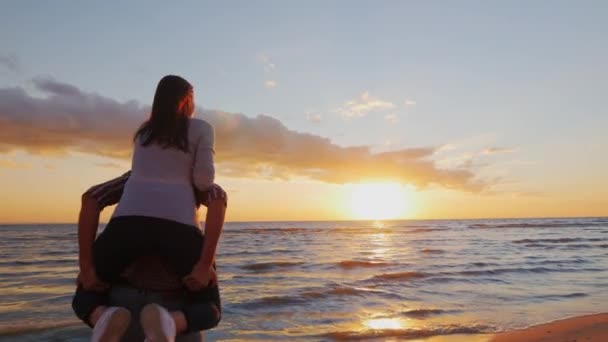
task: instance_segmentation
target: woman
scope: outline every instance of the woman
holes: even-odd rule
[[[194,111],[193,88],[186,80],[178,76],[169,75],[162,78],[157,87],[150,117],[135,133],[131,175],[126,183],[121,199],[108,225],[95,241],[93,249],[93,261],[97,275],[105,282],[116,283],[127,266],[141,256],[152,254],[162,256],[181,277],[190,291],[191,303],[181,311],[170,313],[159,305],[152,304],[144,307],[140,315],[147,341],[161,341],[172,340],[178,329],[194,331],[210,327],[197,326],[200,306],[196,303],[209,302],[208,293],[202,290],[209,284],[213,271],[212,267],[219,234],[204,238],[200,230],[194,187],[201,192],[214,184],[214,135],[212,127],[204,121],[192,118]],[[124,308],[107,306],[107,294],[79,287],[72,302],[77,315],[86,323],[94,327],[92,341],[118,341],[128,325],[131,313]]]

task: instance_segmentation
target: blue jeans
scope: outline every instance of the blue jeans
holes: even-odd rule
[[[169,310],[178,310],[183,307],[187,300],[187,296],[184,294],[176,296],[172,296],[168,297],[165,293],[153,291],[144,291],[126,286],[114,286],[109,294],[109,305],[125,307],[131,311],[132,315],[131,323],[122,340],[123,342],[140,341],[144,341],[144,335],[140,323],[139,314],[144,305],[151,303],[156,303],[163,306]],[[203,341],[204,337],[203,333],[197,331],[181,335],[176,338],[175,342],[186,342]]]

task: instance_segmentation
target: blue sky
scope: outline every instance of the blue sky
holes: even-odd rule
[[[149,105],[157,81],[165,74],[177,73],[193,82],[198,106],[253,116],[263,113],[278,119],[290,129],[326,137],[343,146],[368,145],[379,151],[410,147],[449,147],[432,158],[447,165],[457,165],[473,153],[479,174],[493,177],[504,173],[536,192],[548,187],[558,192],[565,183],[571,191],[588,181],[594,189],[607,169],[605,129],[608,125],[608,115],[604,101],[608,88],[608,19],[607,1],[513,1],[505,2],[465,1],[448,3],[437,1],[280,1],[176,2],[131,1],[127,2],[11,1],[3,3],[0,21],[0,87],[23,87],[36,94],[31,80],[45,76],[119,101],[134,100]],[[363,109],[359,116],[345,117],[344,108],[375,101],[378,105]],[[496,146],[512,152],[484,156],[481,150]]]

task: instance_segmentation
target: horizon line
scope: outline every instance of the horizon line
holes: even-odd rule
[[[461,218],[429,218],[419,219],[411,218],[389,219],[347,219],[325,220],[234,220],[224,222],[224,224],[233,223],[274,223],[283,222],[287,223],[296,222],[372,222],[411,221],[461,221],[484,220],[496,220],[541,219],[601,219],[608,218],[608,214],[607,216],[557,216],[539,217],[535,216],[523,217],[507,217],[485,218],[481,217]],[[37,224],[44,225],[74,225],[79,222],[0,222],[0,226],[13,225],[33,225]],[[99,224],[106,224],[109,222],[99,222]],[[204,223],[206,221],[200,221],[200,223]]]

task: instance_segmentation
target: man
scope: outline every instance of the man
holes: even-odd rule
[[[126,269],[123,275],[124,281],[118,284],[113,284],[109,296],[109,305],[126,307],[134,317],[130,317],[130,324],[123,336],[123,341],[142,341],[144,337],[137,317],[144,306],[150,303],[157,303],[172,311],[176,324],[176,331],[184,333],[175,341],[201,341],[202,335],[197,331],[189,332],[186,319],[180,310],[188,300],[188,293],[184,288],[184,283],[192,280],[181,280],[159,256],[150,255],[136,261]],[[92,251],[99,221],[100,212],[106,207],[118,203],[122,195],[124,187],[130,175],[129,171],[122,176],[90,188],[83,194],[78,228],[80,272],[77,279],[78,286],[88,289],[105,290],[110,286],[98,279],[95,270]],[[195,191],[197,203],[208,207],[205,222],[205,232],[220,233],[223,226],[227,201],[226,192],[216,184],[204,192]],[[208,289],[209,299],[208,306],[201,306],[195,310],[196,319],[203,322],[210,328],[216,326],[221,317],[221,308],[216,273],[212,272],[212,279]],[[77,315],[91,326],[90,320],[94,322],[100,317],[94,317],[95,313],[82,312],[83,303],[74,302],[73,307]]]

